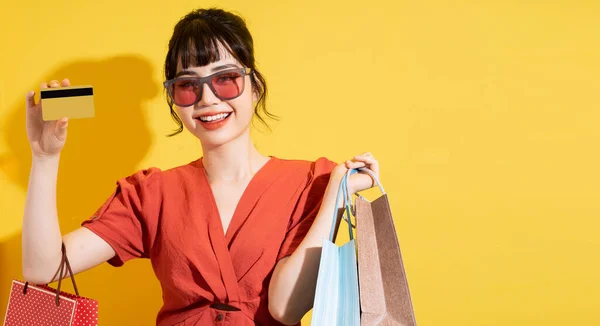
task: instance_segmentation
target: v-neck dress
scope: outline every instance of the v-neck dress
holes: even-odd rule
[[[273,319],[268,310],[268,285],[275,265],[282,258],[292,254],[309,229],[319,209],[332,170],[337,164],[326,158],[320,158],[314,161],[284,159],[272,157],[252,178],[242,195],[225,234],[216,203],[201,158],[187,164],[166,170],[154,167],[142,170],[117,181],[115,190],[93,215],[81,224],[108,242],[117,254],[107,262],[117,267],[134,258],[146,258],[150,260],[163,292],[163,305],[158,314],[156,322],[158,326],[185,325],[282,325]],[[236,307],[239,311],[220,310],[218,303]]]

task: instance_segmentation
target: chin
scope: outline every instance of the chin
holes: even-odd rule
[[[203,148],[214,148],[222,146],[230,142],[237,137],[235,135],[222,133],[220,134],[211,134],[209,135],[205,133],[200,132],[200,134],[196,133],[196,137],[200,140]]]
[[[208,125],[204,123],[193,121],[188,129],[191,133],[199,139],[204,148],[212,148],[219,147],[243,136],[244,134],[249,133],[249,123],[244,125],[239,124],[235,120],[227,121],[219,126],[218,122],[214,125]]]

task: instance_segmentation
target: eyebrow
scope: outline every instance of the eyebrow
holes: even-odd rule
[[[233,64],[223,64],[225,65],[221,65],[213,67],[211,70],[214,72],[225,70],[231,68],[239,68],[237,65]],[[198,75],[195,71],[189,70],[182,70],[175,75],[175,77],[179,77],[183,75],[193,75],[198,76]]]

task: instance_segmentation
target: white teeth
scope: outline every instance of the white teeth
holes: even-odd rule
[[[200,117],[200,120],[204,122],[210,122],[226,118],[229,114],[230,113],[222,113],[212,116],[204,116]]]

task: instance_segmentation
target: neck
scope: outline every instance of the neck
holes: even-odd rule
[[[202,162],[211,183],[226,182],[234,182],[246,180],[250,178],[270,159],[258,152],[251,139],[249,130],[235,139],[220,146],[214,147],[203,146],[203,155]]]

